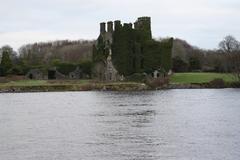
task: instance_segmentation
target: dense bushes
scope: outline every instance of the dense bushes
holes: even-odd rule
[[[0,76],[4,76],[5,74],[4,68],[0,65]]]
[[[173,58],[172,59],[172,70],[175,72],[183,72],[194,71],[198,71],[202,69],[201,66],[199,59],[195,57],[190,57],[188,62],[186,62],[179,57],[175,57]]]
[[[206,87],[209,88],[240,88],[240,82],[234,81],[236,82],[226,82],[222,79],[218,78],[216,79],[215,79],[206,84]]]
[[[146,81],[147,85],[154,89],[156,88],[160,88],[165,86],[165,85],[169,84],[169,80],[170,81],[168,77],[158,77],[160,78],[153,79],[149,79]]]
[[[90,76],[91,76],[92,72],[93,63],[90,61],[86,61],[82,62],[78,64],[79,68],[81,68],[84,74],[86,74]]]
[[[147,75],[145,74],[139,73],[135,73],[127,77],[126,78],[127,81],[141,82],[145,82],[146,81]]]
[[[189,71],[192,71],[201,70],[201,66],[200,61],[197,57],[190,57],[189,60]]]
[[[24,72],[22,67],[21,66],[17,66],[17,65],[13,67],[8,71],[9,74],[16,75],[24,75]]]
[[[174,72],[187,72],[188,71],[188,67],[190,67],[187,65],[189,64],[184,61],[179,57],[176,57],[172,59],[173,66],[172,69]]]
[[[53,67],[57,67],[55,68],[61,73],[66,75],[75,70],[77,66],[76,64],[70,63],[60,63],[58,64],[57,64]]]
[[[240,88],[240,82],[231,82],[230,84],[229,82],[229,87],[234,88]]]
[[[215,88],[225,88],[226,84],[225,86],[225,83],[223,79],[221,79],[217,78],[219,79],[215,79],[211,81],[210,81],[208,85],[210,86],[208,87]]]
[[[85,62],[75,63],[59,63],[59,62],[54,64],[53,66],[52,64],[52,67],[56,67],[57,71],[58,71],[63,74],[67,75],[71,72],[74,71],[78,66],[80,70],[81,69],[83,73],[89,75],[90,77],[92,69],[92,64],[94,64],[90,61],[83,61]]]

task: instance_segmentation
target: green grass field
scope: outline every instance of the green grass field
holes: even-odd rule
[[[0,83],[0,90],[15,88],[21,90],[52,90],[50,91],[59,90],[85,90],[96,89],[103,88],[103,86],[110,86],[116,89],[117,90],[122,88],[137,87],[142,85],[141,83],[133,82],[121,82],[107,83],[97,82],[97,83],[92,80],[14,80],[8,80],[10,81]],[[218,78],[222,79],[226,82],[232,82],[236,81],[235,77],[234,76],[230,74],[212,73],[175,73],[175,74],[171,76],[170,81],[171,84],[187,84],[196,83],[194,84],[201,83],[207,83],[213,80]]]
[[[149,88],[145,85],[141,83],[133,82],[111,82],[113,83],[107,82],[98,82],[91,80],[14,80],[16,81],[1,82],[0,85],[0,92],[2,91],[13,92],[17,92],[46,91],[80,91],[99,90],[103,90],[101,89],[108,90],[141,90]]]
[[[3,87],[10,86],[14,86],[12,87],[17,86],[46,86],[63,85],[75,85],[75,84],[77,85],[90,83],[90,80],[19,80],[15,81],[11,81],[6,83],[0,83],[0,88],[1,86]]]
[[[170,81],[171,83],[180,84],[200,83],[206,83],[211,81],[217,78],[223,79],[226,82],[234,82],[235,80],[234,76],[230,74],[214,73],[176,73],[171,77]]]

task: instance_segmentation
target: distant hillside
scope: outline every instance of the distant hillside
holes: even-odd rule
[[[94,41],[84,40],[71,41],[67,40],[59,40],[61,41],[45,42],[23,45],[19,50],[20,57],[26,62],[31,65],[35,65],[48,64],[54,61],[58,60],[62,62],[66,62],[77,63],[77,62],[91,60],[92,58],[92,47],[94,43]]]
[[[196,47],[194,47],[187,42],[187,41],[179,39],[174,39],[173,47],[172,56],[173,58],[180,57],[183,61],[188,62],[189,57],[193,54],[194,50],[196,50]]]
[[[191,45],[187,41],[179,39],[174,39],[173,46],[172,54],[173,62],[173,71],[178,72],[184,72],[197,70],[201,70],[205,64],[205,56],[207,52],[206,50],[203,50]]]

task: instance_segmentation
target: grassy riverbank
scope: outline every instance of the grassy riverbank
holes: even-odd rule
[[[234,76],[230,74],[216,73],[176,73],[170,78],[170,82],[176,84],[189,84],[196,83],[194,84],[208,83],[213,80],[216,79],[221,79],[225,81],[226,82],[232,82],[236,81],[236,80]]]
[[[97,82],[90,80],[20,80],[18,81],[12,81],[5,83],[0,83],[0,91],[3,92],[36,92],[57,91],[79,91],[100,90],[114,90],[119,91],[140,90],[145,90],[149,87],[142,83],[128,82],[117,82],[109,83]]]
[[[133,82],[114,82],[110,83],[98,82],[91,80],[8,80],[0,83],[0,92],[36,92],[59,91],[79,91],[100,90],[123,91],[137,91],[142,90],[155,89],[143,83]],[[170,85],[165,85],[161,87],[155,87],[158,88],[170,89],[205,88],[238,88],[240,84],[236,82],[235,83],[236,79],[231,74],[209,73],[176,73],[170,77]],[[218,79],[222,79],[223,81],[219,83],[219,81],[215,82],[212,81]]]
[[[16,81],[11,81],[4,83],[0,83],[0,87],[8,87],[12,86],[10,87],[25,86],[47,86],[64,85],[79,85],[91,83],[91,81],[89,80],[18,80]]]

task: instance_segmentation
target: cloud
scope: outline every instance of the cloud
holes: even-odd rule
[[[152,16],[152,24],[153,36],[158,37],[168,36],[179,37],[185,39],[191,43],[202,48],[213,48],[217,47],[217,43],[227,34],[233,34],[236,38],[240,39],[240,28],[236,27],[240,25],[238,20],[240,17],[240,1],[238,0],[187,0],[138,0],[123,0],[119,1],[113,0],[42,0],[9,0],[1,3],[0,8],[1,21],[0,32],[0,45],[8,44],[12,46],[16,49],[22,45],[22,44],[59,39],[68,39],[97,38],[99,30],[99,23],[103,21],[114,20],[118,19],[124,22],[134,22],[138,16]]]
[[[0,33],[0,42],[1,46],[6,45],[11,45],[16,50],[21,46],[25,44],[27,44],[37,42],[44,42],[56,40],[63,40],[67,39],[72,40],[76,40],[80,39],[81,35],[70,33],[61,33],[42,31],[35,32],[27,31],[22,31],[20,32],[14,32]],[[92,38],[88,35],[82,35],[82,37],[86,36],[89,40],[90,39]]]

